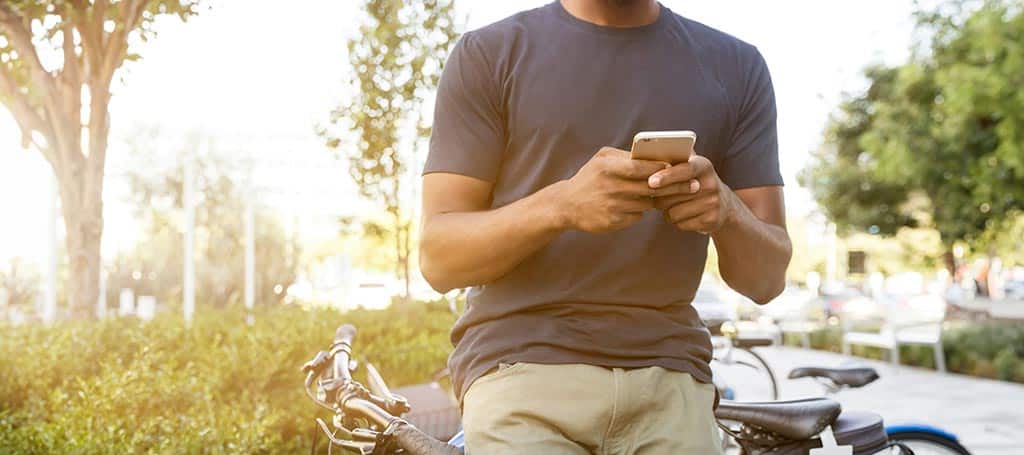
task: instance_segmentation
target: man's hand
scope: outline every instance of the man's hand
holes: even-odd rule
[[[603,147],[569,180],[561,182],[560,212],[564,214],[567,227],[593,233],[607,232],[624,228],[638,221],[645,210],[653,208],[653,196],[675,194],[676,188],[651,189],[647,181],[653,174],[666,168],[666,163],[631,159],[629,152],[611,147]]]
[[[720,180],[711,163],[707,158],[699,155],[692,155],[688,162],[678,164],[662,170],[650,176],[648,180],[649,187],[660,194],[655,199],[655,206],[664,211],[666,220],[682,231],[692,231],[708,234],[715,232],[735,217],[737,199],[731,190]]]

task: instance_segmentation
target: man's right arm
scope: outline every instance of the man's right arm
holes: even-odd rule
[[[453,173],[430,173],[423,177],[423,221],[420,250],[420,269],[432,287],[443,292],[457,288],[486,284],[500,278],[529,256],[545,246],[564,230],[573,229],[596,233],[622,229],[638,221],[646,210],[653,207],[651,196],[672,195],[689,188],[673,187],[656,190],[650,189],[645,179],[665,167],[664,163],[629,159],[629,152],[605,146],[570,179],[557,182],[511,204],[490,210],[492,184],[486,181]]]
[[[420,269],[432,287],[442,292],[454,289],[493,281],[549,242],[565,228],[567,222],[558,207],[561,181],[527,197],[497,209],[489,210],[492,183],[462,175],[445,173],[433,173],[424,176],[423,185],[424,216],[420,252]]]

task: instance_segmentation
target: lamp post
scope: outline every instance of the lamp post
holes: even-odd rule
[[[194,154],[186,152],[184,156],[183,185],[184,235],[183,274],[183,311],[186,324],[191,325],[195,308],[195,279],[194,246],[195,205],[194,170]],[[205,143],[201,141],[200,146]]]

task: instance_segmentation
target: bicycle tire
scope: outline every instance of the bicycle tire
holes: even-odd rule
[[[907,445],[917,455],[945,454],[956,455],[971,455],[971,453],[956,440],[937,434],[919,431],[901,431],[888,434],[890,442],[898,442]]]
[[[779,388],[777,380],[773,370],[768,364],[766,360],[751,348],[741,348],[741,350],[748,352],[759,362],[768,375],[771,387],[772,400],[779,400]]]

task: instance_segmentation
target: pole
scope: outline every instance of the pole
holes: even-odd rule
[[[96,311],[97,319],[103,319],[106,317],[107,309],[107,283],[108,275],[105,270],[101,270],[100,272],[99,295],[97,300]]]
[[[826,240],[826,283],[835,283],[838,278],[838,259],[837,236],[836,227],[835,223],[828,222],[826,227],[827,231]]]
[[[49,172],[47,202],[48,206],[46,240],[45,284],[42,313],[43,320],[47,323],[53,323],[56,318],[57,309],[58,241],[57,235],[58,209],[59,198],[56,177]]]
[[[186,151],[184,156],[183,195],[183,204],[185,224],[184,241],[184,253],[183,260],[184,264],[183,277],[183,306],[184,318],[187,325],[191,325],[195,308],[195,279],[194,246],[195,203],[194,186],[194,155]]]
[[[245,241],[244,274],[244,300],[246,311],[246,320],[249,325],[254,324],[254,317],[253,312],[255,297],[255,225],[254,206],[250,190],[246,198],[244,218]]]

